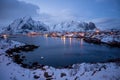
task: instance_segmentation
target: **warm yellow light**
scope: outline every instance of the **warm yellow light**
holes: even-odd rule
[[[46,37],[48,37],[48,34],[43,35]]]
[[[39,33],[35,32],[30,32],[26,35],[33,37],[37,35],[39,35]]]
[[[65,45],[66,42],[66,37],[65,36],[61,36],[61,41],[62,39]]]
[[[62,36],[61,39],[66,39],[66,37],[64,36]]]
[[[56,37],[56,34],[54,33],[51,35],[54,37]]]
[[[80,36],[84,37],[85,34],[84,33],[80,33]]]
[[[98,33],[101,31],[98,29],[97,28],[95,32]]]
[[[72,38],[70,36],[69,41],[70,39],[70,46],[72,42]]]
[[[4,34],[3,37],[5,40],[7,37],[7,35]]]
[[[78,33],[76,32],[72,33],[75,35]]]

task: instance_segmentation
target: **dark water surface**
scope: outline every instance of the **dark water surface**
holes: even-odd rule
[[[101,45],[97,45],[84,42],[83,39],[79,39],[63,38],[53,38],[41,36],[30,37],[28,36],[19,36],[10,39],[25,43],[39,45],[40,47],[32,52],[27,52],[29,53],[22,52],[23,55],[26,56],[26,60],[24,62],[28,64],[35,62],[37,62],[41,64],[57,67],[61,66],[65,66],[78,63],[87,62],[99,62],[108,61],[106,60],[111,59],[120,58],[120,52],[119,48],[112,48],[107,46]]]

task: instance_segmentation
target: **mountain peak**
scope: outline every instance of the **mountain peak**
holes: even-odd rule
[[[27,16],[27,17],[20,18],[13,21],[10,25],[6,27],[4,32],[6,33],[6,32],[11,34],[16,33],[27,33],[33,31],[37,32],[42,31],[47,31],[49,29],[48,26],[43,23],[39,21],[34,21],[31,17]]]
[[[22,18],[24,19],[22,20],[30,21],[28,20],[32,20],[31,16],[26,16]]]

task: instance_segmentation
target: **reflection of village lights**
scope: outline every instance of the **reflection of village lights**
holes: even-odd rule
[[[48,37],[48,34],[43,35],[46,37]]]
[[[67,37],[63,36],[62,35],[61,40],[63,40],[64,44],[66,43],[66,38]]]
[[[64,45],[66,43],[66,39],[63,39]]]
[[[60,38],[64,39],[67,37],[63,36]]]
[[[72,42],[72,38],[70,36],[69,41],[70,39],[70,46]]]
[[[83,38],[81,38],[80,41],[80,45],[82,48],[83,44]]]

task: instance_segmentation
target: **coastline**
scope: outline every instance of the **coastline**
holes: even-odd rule
[[[80,80],[78,79],[87,80],[91,79],[94,80],[102,80],[100,79],[105,80],[115,80],[120,79],[119,75],[120,73],[120,63],[118,62],[113,62],[101,63],[97,63],[93,64],[89,63],[73,64],[72,67],[73,68],[63,68],[59,69],[49,66],[43,66],[42,68],[34,69],[30,69],[24,68],[13,62],[12,59],[6,56],[5,55],[5,51],[9,49],[9,48],[13,48],[16,45],[18,47],[25,44],[14,41],[11,41],[11,43],[3,43],[6,45],[10,45],[3,49],[0,48],[1,53],[0,56],[0,72],[3,73],[4,76],[7,75],[6,77],[2,77],[2,74],[0,77],[1,77],[5,80],[15,80],[13,79],[20,80],[20,79],[27,80],[35,80],[33,79],[40,80],[52,79],[55,80],[66,80],[64,79],[73,80]]]

